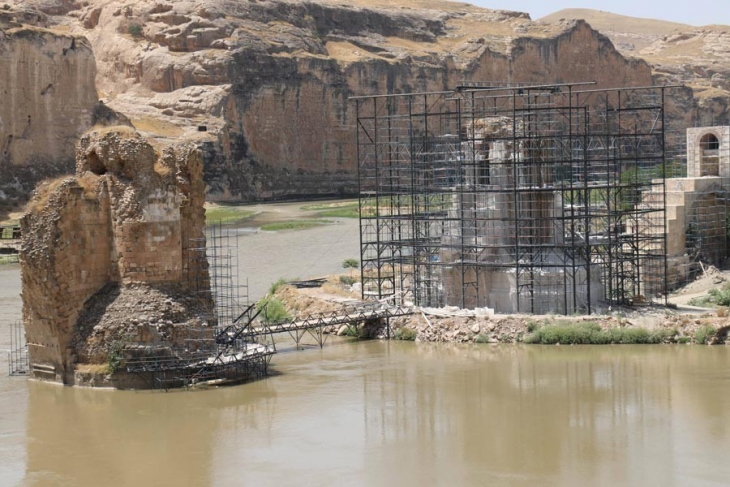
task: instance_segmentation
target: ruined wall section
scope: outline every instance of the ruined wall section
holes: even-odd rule
[[[192,144],[164,149],[161,156],[145,138],[125,127],[98,130],[84,135],[79,142],[76,152],[76,177],[56,180],[38,188],[22,221],[23,241],[21,253],[24,317],[34,377],[72,384],[77,363],[104,364],[114,343],[135,344],[143,351],[153,342],[158,349],[183,343],[188,327],[206,327],[211,314],[210,292],[201,293],[201,287],[209,286],[208,269],[204,251],[204,184],[202,180],[202,155]],[[193,251],[191,247],[203,247],[203,253]]]
[[[38,27],[18,24],[0,16],[0,92],[2,99],[0,106],[0,203],[11,204],[29,194],[38,181],[61,174],[73,174],[74,145],[78,137],[93,124],[94,112],[98,100],[95,86],[96,66],[93,52],[88,41],[83,37],[54,32]]]
[[[111,268],[110,255],[110,225],[109,200],[94,177],[87,177],[80,181],[73,178],[65,178],[40,187],[34,202],[37,206],[23,218],[23,245],[21,250],[23,314],[32,372],[38,378],[65,382],[64,371],[68,371],[75,359],[72,346],[75,324],[86,301],[108,282]]]
[[[82,137],[77,148],[77,174],[95,174],[101,176],[109,192],[113,239],[112,259],[113,263],[112,279],[125,283],[140,282],[175,282],[183,280],[183,250],[192,236],[201,237],[204,222],[199,214],[202,210],[201,182],[189,179],[200,176],[200,154],[190,146],[178,151],[168,149],[165,156],[159,158],[154,148],[145,140],[131,130],[117,129],[93,132]],[[186,220],[184,233],[181,207],[190,204],[191,192],[196,193],[193,203],[201,206],[191,220]]]

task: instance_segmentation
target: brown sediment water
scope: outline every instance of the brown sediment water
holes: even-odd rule
[[[6,377],[7,356],[0,357],[0,486],[227,486],[234,485],[279,486],[294,485],[330,486],[635,485],[727,485],[730,467],[726,460],[730,437],[730,347],[684,346],[546,346],[438,344],[347,340],[332,337],[322,349],[312,346],[299,351],[285,345],[273,359],[270,378],[238,386],[204,391],[142,392],[71,388]],[[240,242],[246,269],[275,269],[260,280],[266,285],[280,276],[305,277],[337,271],[343,259],[358,257],[350,247],[335,245],[320,258],[300,250],[311,244],[332,242],[335,228],[353,228],[357,253],[357,221],[350,220],[340,225],[290,232],[246,234]],[[7,322],[20,318],[19,267],[4,266],[0,268],[0,350],[8,348]],[[285,269],[297,269],[299,274],[282,274]]]

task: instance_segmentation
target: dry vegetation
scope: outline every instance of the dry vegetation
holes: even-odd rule
[[[182,128],[172,123],[162,120],[150,117],[141,117],[131,120],[134,128],[141,132],[145,132],[153,135],[167,137],[179,137],[183,135],[184,131]]]
[[[29,213],[38,213],[47,207],[50,198],[61,186],[65,181],[74,181],[73,177],[66,175],[43,181],[39,183],[33,196],[26,206],[24,212]]]
[[[692,25],[652,19],[625,16],[602,11],[589,9],[570,8],[561,10],[541,18],[540,21],[549,22],[553,23],[563,19],[585,19],[591,26],[600,31],[618,31],[626,33],[648,35],[646,34],[663,36],[687,30],[692,29]]]

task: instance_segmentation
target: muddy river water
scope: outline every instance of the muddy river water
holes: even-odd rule
[[[730,347],[678,346],[580,346],[570,347],[459,345],[329,339],[324,348],[310,347],[298,351],[286,344],[272,360],[272,375],[267,379],[239,386],[206,391],[144,392],[76,389],[5,377],[8,322],[20,319],[19,268],[14,265],[0,267],[0,461],[0,486],[409,486],[556,485],[717,486],[730,484]],[[339,270],[343,259],[357,257],[357,221],[347,220],[337,225],[292,232],[255,233],[245,230],[239,241],[243,273],[248,276],[252,298],[260,294],[276,278],[316,276]]]

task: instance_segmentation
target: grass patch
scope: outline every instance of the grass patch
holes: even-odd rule
[[[217,206],[206,208],[206,224],[215,223],[233,223],[247,219],[253,216],[256,212],[240,209],[242,208],[231,206]]]
[[[299,208],[302,210],[307,211],[318,211],[336,209],[350,209],[352,208],[357,209],[359,204],[358,200],[350,200],[346,201],[339,201],[337,202],[305,205]]]
[[[672,341],[676,334],[675,330],[662,329],[651,332],[643,328],[615,328],[607,330],[601,330],[599,323],[588,321],[586,322],[549,324],[536,329],[524,339],[524,343],[535,344],[563,344],[567,345],[578,344],[592,345],[609,344],[657,344]]]
[[[16,264],[19,263],[19,258],[18,254],[10,254],[6,255],[0,255],[0,265],[12,264]]]
[[[261,229],[267,231],[296,230],[300,230],[333,223],[332,221],[328,220],[292,220],[288,221],[269,223],[261,226]]]
[[[395,330],[394,336],[396,340],[413,341],[417,338],[417,331],[413,329],[405,327]]]
[[[308,205],[302,206],[301,209],[307,211],[317,211],[317,217],[344,218],[359,218],[359,201],[346,201],[344,202],[340,202]]]
[[[359,209],[356,207],[352,209],[347,208],[327,210],[316,213],[318,217],[339,218],[359,218]]]

